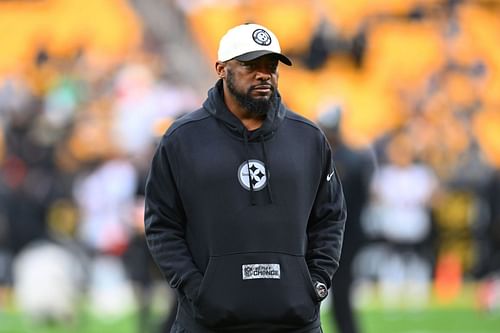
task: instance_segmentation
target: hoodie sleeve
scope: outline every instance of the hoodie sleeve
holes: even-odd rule
[[[329,289],[332,278],[339,265],[345,224],[347,213],[343,192],[340,180],[334,166],[331,149],[326,139],[323,140],[322,165],[322,173],[318,190],[308,223],[308,246],[306,256],[307,264],[313,280],[325,283]]]
[[[196,298],[198,287],[202,279],[202,274],[194,263],[189,249],[185,240],[185,231],[186,219],[176,184],[173,167],[175,152],[169,148],[168,137],[164,137],[157,149],[153,158],[149,174],[146,182],[145,201],[145,233],[149,249],[155,261],[172,288],[178,289],[192,301]]]

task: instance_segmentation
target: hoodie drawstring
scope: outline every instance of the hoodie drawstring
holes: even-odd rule
[[[269,173],[270,168],[269,161],[267,156],[267,152],[263,135],[260,135],[260,138],[263,151],[265,169],[267,184],[267,192],[269,196],[270,203],[272,204],[273,202],[273,198],[271,186],[270,177],[270,171]]]
[[[254,190],[254,188],[251,176],[250,163],[249,161],[250,159],[247,131],[245,130],[243,134],[246,154],[246,160],[248,176],[248,180],[250,189],[250,195],[251,205],[254,206],[256,205]]]

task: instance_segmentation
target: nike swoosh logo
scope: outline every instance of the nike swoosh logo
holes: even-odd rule
[[[331,173],[327,175],[326,180],[328,182],[329,182],[334,174],[334,171],[331,172]]]

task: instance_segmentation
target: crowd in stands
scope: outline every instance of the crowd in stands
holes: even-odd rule
[[[392,306],[408,303],[398,298],[403,287],[416,305],[427,303],[434,290],[441,302],[452,302],[459,292],[464,280],[487,281],[500,277],[500,72],[500,2],[492,0],[366,0],[266,1],[262,0],[188,1],[143,1],[84,1],[41,0],[24,2],[10,1],[0,3],[0,216],[0,312],[13,298],[17,280],[31,270],[20,262],[30,247],[57,244],[82,263],[82,274],[71,280],[95,286],[88,290],[102,313],[127,303],[111,304],[113,297],[98,296],[99,287],[110,292],[106,276],[125,276],[138,284],[143,298],[151,281],[150,267],[139,269],[146,262],[142,240],[142,197],[145,178],[156,142],[174,119],[200,106],[214,77],[207,73],[215,61],[218,39],[229,27],[247,21],[266,25],[281,37],[283,52],[295,59],[293,68],[280,67],[280,92],[290,108],[314,120],[335,108],[341,110],[340,132],[347,146],[367,152],[372,173],[366,184],[369,194],[360,222],[365,248],[353,262],[353,271],[361,281],[379,281],[385,304]],[[174,25],[181,21],[188,32],[178,41],[161,37],[156,6],[176,13]],[[491,300],[486,291],[479,302],[485,307],[500,306],[500,299]],[[166,31],[179,31],[177,27],[164,21]],[[179,46],[187,39],[190,47],[179,51]],[[184,59],[200,59],[198,63],[184,64]],[[63,319],[73,314],[61,313]]]

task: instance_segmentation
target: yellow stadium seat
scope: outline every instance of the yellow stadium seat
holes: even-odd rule
[[[500,94],[497,93],[500,91],[500,44],[493,41],[498,40],[498,31],[500,31],[500,9],[490,10],[474,5],[465,5],[460,8],[458,16],[460,20],[461,34],[456,44],[454,57],[460,60],[465,64],[471,64],[479,60],[483,62],[487,70],[486,76],[483,88],[480,92],[483,99],[490,103],[500,103]]]
[[[351,36],[355,34],[359,28],[368,18],[372,18],[383,15],[402,15],[407,14],[418,5],[423,5],[427,6],[440,3],[442,0],[351,0],[347,1],[343,0],[319,0],[318,2],[321,9],[331,23],[344,35]]]
[[[319,15],[316,9],[309,0],[298,0],[294,1],[282,0],[275,0],[271,1],[265,0],[254,0],[248,2],[245,8],[251,19],[256,23],[261,24],[269,28],[278,36],[282,50],[287,53],[294,53],[299,54],[307,51],[309,47],[311,39],[319,22]]]
[[[479,96],[472,82],[470,77],[464,74],[455,72],[450,72],[452,73],[447,73],[443,80],[443,89],[447,96],[450,104],[459,109],[464,108],[473,104]]]
[[[19,69],[33,62],[38,51],[43,48],[52,56],[62,57],[73,56],[78,49],[83,48],[90,53],[96,52],[103,56],[115,59],[126,56],[131,49],[138,46],[141,40],[141,27],[138,20],[125,0],[88,0],[84,1],[72,0],[48,0],[36,2],[0,2],[0,56],[0,75],[9,71]]]
[[[393,83],[411,89],[421,84],[423,80],[427,79],[430,73],[437,71],[445,65],[445,50],[439,27],[431,23],[421,23],[390,22],[379,24],[371,29],[368,35],[368,43],[366,55],[366,67],[368,72],[384,81]]]
[[[195,41],[200,47],[202,52],[211,60],[210,63],[214,63],[217,59],[217,53],[219,40],[229,28],[247,22],[247,16],[240,7],[232,5],[214,5],[199,7],[189,12],[187,18],[188,25]]]
[[[473,120],[473,130],[481,148],[489,162],[496,167],[500,169],[500,141],[498,137],[500,132],[500,113],[498,110],[498,104],[490,106],[484,111],[476,114]]]

